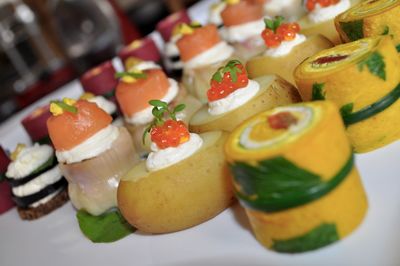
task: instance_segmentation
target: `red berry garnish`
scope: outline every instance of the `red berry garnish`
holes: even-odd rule
[[[296,32],[289,28],[289,24],[282,24],[282,25],[278,27],[277,31],[277,35],[279,35],[283,41],[290,41],[296,38]]]
[[[293,22],[288,24],[289,26],[288,25],[289,29],[290,29],[296,32],[297,33],[301,32],[300,31],[300,26],[297,22]]]
[[[166,121],[160,126],[156,126],[151,129],[151,140],[157,145],[159,149],[165,149],[171,147],[176,147],[183,143],[188,141],[190,137],[190,134],[187,127],[183,122],[170,119]]]
[[[279,112],[279,113],[272,115],[268,116],[267,121],[268,119],[269,126],[273,129],[287,129],[292,125],[297,124],[298,119],[293,115],[289,112]]]
[[[265,40],[264,40],[267,47],[272,48],[277,47],[281,44],[282,40],[281,36],[277,35],[278,34],[273,34],[272,36]]]
[[[317,0],[308,0],[306,4],[306,6],[307,10],[312,11],[314,10],[317,3]]]
[[[306,4],[306,8],[310,11],[313,11],[315,9],[316,5],[317,4],[318,4],[322,7],[329,7],[329,6],[337,4],[340,0],[308,0]]]

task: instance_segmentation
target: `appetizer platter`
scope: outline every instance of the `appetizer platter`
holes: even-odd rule
[[[400,137],[400,86],[399,35],[395,18],[400,1],[392,0],[351,1],[347,0],[266,1],[260,0],[220,0],[200,2],[189,9],[171,15],[158,23],[156,32],[121,48],[118,57],[94,67],[74,81],[17,114],[0,126],[0,234],[0,265],[135,265],[399,265],[400,234],[397,229],[400,221],[399,171]]]

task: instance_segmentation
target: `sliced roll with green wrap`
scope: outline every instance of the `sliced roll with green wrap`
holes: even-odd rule
[[[328,245],[345,237],[357,228],[365,216],[368,206],[366,196],[359,175],[355,166],[352,151],[337,107],[331,102],[318,101],[318,102],[296,104],[277,108],[259,114],[244,123],[231,134],[226,143],[225,150],[232,174],[236,196],[244,207],[258,241],[266,247],[279,252],[294,253],[309,251]]]
[[[387,35],[391,35],[395,44],[400,50],[400,25],[397,20],[400,16],[400,0],[367,0],[361,2],[335,18],[335,26],[340,35],[343,42],[349,42],[368,37]]]
[[[334,47],[320,52],[304,61],[294,72],[295,80],[301,96],[304,101],[319,100],[331,100],[339,107],[346,126],[348,135],[356,153],[367,152],[384,146],[399,139],[400,135],[400,120],[398,116],[400,109],[400,103],[399,99],[400,93],[400,74],[399,70],[400,62],[395,46],[389,36],[363,39]]]

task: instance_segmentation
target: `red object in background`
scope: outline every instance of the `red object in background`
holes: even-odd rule
[[[156,27],[157,30],[161,35],[165,42],[167,42],[171,39],[172,32],[175,26],[181,23],[185,23],[190,24],[191,20],[186,10],[182,10],[180,11],[172,14],[168,16],[159,22]]]
[[[118,55],[124,64],[125,65],[126,60],[130,58],[130,57],[134,57],[138,58],[142,60],[149,61],[159,62],[161,59],[160,51],[158,49],[154,41],[151,37],[145,37],[145,38],[138,40],[135,41],[121,49]]]
[[[141,35],[138,29],[137,28],[128,18],[118,5],[115,0],[108,0],[115,12],[118,18],[123,38],[124,42],[125,46],[126,45],[132,42],[132,41],[141,37]]]
[[[33,143],[34,142],[38,142],[43,140],[48,137],[47,123],[47,119],[52,116],[49,110],[49,105],[47,105],[38,108],[31,113],[23,119],[21,123],[30,137]]]
[[[67,66],[62,68],[61,68],[53,73],[48,77],[42,79],[25,89],[22,93],[17,96],[17,101],[20,108],[23,108],[27,106],[46,95],[64,85],[75,78],[76,74],[72,67]]]
[[[14,207],[14,203],[12,200],[11,189],[9,185],[6,181],[0,181],[0,214],[1,214]],[[0,174],[5,174],[7,170],[8,165],[10,162],[10,160],[4,151],[2,147],[0,147]]]
[[[116,70],[113,66],[111,61],[107,61],[91,69],[86,72],[80,77],[80,81],[84,90],[88,92],[92,93],[96,95],[105,95],[112,94],[118,83],[118,81],[115,77]]]

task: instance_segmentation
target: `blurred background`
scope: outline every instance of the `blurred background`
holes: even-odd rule
[[[158,21],[170,14],[194,4],[197,0],[0,0],[0,122],[5,120],[9,116],[79,76],[88,69],[106,60],[113,58],[121,47],[153,31]]]

